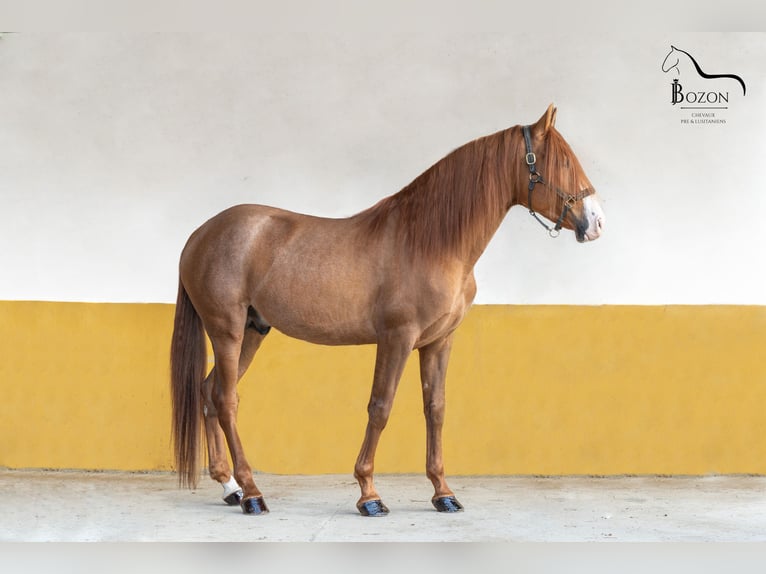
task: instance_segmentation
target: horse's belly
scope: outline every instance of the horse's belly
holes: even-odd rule
[[[255,307],[265,320],[272,326],[286,335],[318,344],[341,345],[367,344],[376,342],[376,338],[372,315],[372,303],[369,299],[369,295],[350,293],[342,285],[328,286],[319,282],[302,284],[302,281],[293,281],[291,285],[276,289],[261,289],[254,299]]]
[[[279,322],[273,326],[279,331],[291,337],[317,344],[328,345],[353,345],[372,344],[376,342],[376,338],[374,332],[362,329],[337,324],[329,325],[312,324],[306,323],[300,324],[292,322]]]

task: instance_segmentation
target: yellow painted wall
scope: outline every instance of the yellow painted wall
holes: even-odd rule
[[[766,362],[760,354],[766,347],[766,308],[750,306],[475,306],[458,332],[448,377],[445,457],[448,474],[653,474],[766,473]],[[18,302],[0,302],[0,466],[140,470],[171,469],[168,357],[173,305]],[[254,468],[273,473],[351,473],[364,429],[374,355],[374,347],[329,348],[296,341],[272,331],[241,384],[240,431]],[[389,425],[383,436],[376,463],[377,472],[421,472],[424,467],[424,429],[416,358],[413,354],[402,381]]]

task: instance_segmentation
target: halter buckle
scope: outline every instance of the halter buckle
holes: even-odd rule
[[[535,164],[536,162],[536,157],[535,153],[531,152],[528,152],[525,157],[525,162],[526,160],[527,165],[531,166]]]

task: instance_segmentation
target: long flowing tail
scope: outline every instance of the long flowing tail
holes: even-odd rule
[[[207,349],[202,322],[185,289],[179,280],[179,284],[170,354],[171,359],[172,430],[176,469],[181,487],[196,488],[199,479],[201,403],[201,386],[204,379],[207,365]]]

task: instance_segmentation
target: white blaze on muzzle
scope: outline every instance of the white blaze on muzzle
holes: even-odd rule
[[[596,195],[592,194],[582,199],[583,207],[583,215],[587,224],[584,235],[584,241],[591,241],[599,238],[603,230],[605,222],[605,218],[603,210],[599,201]]]

